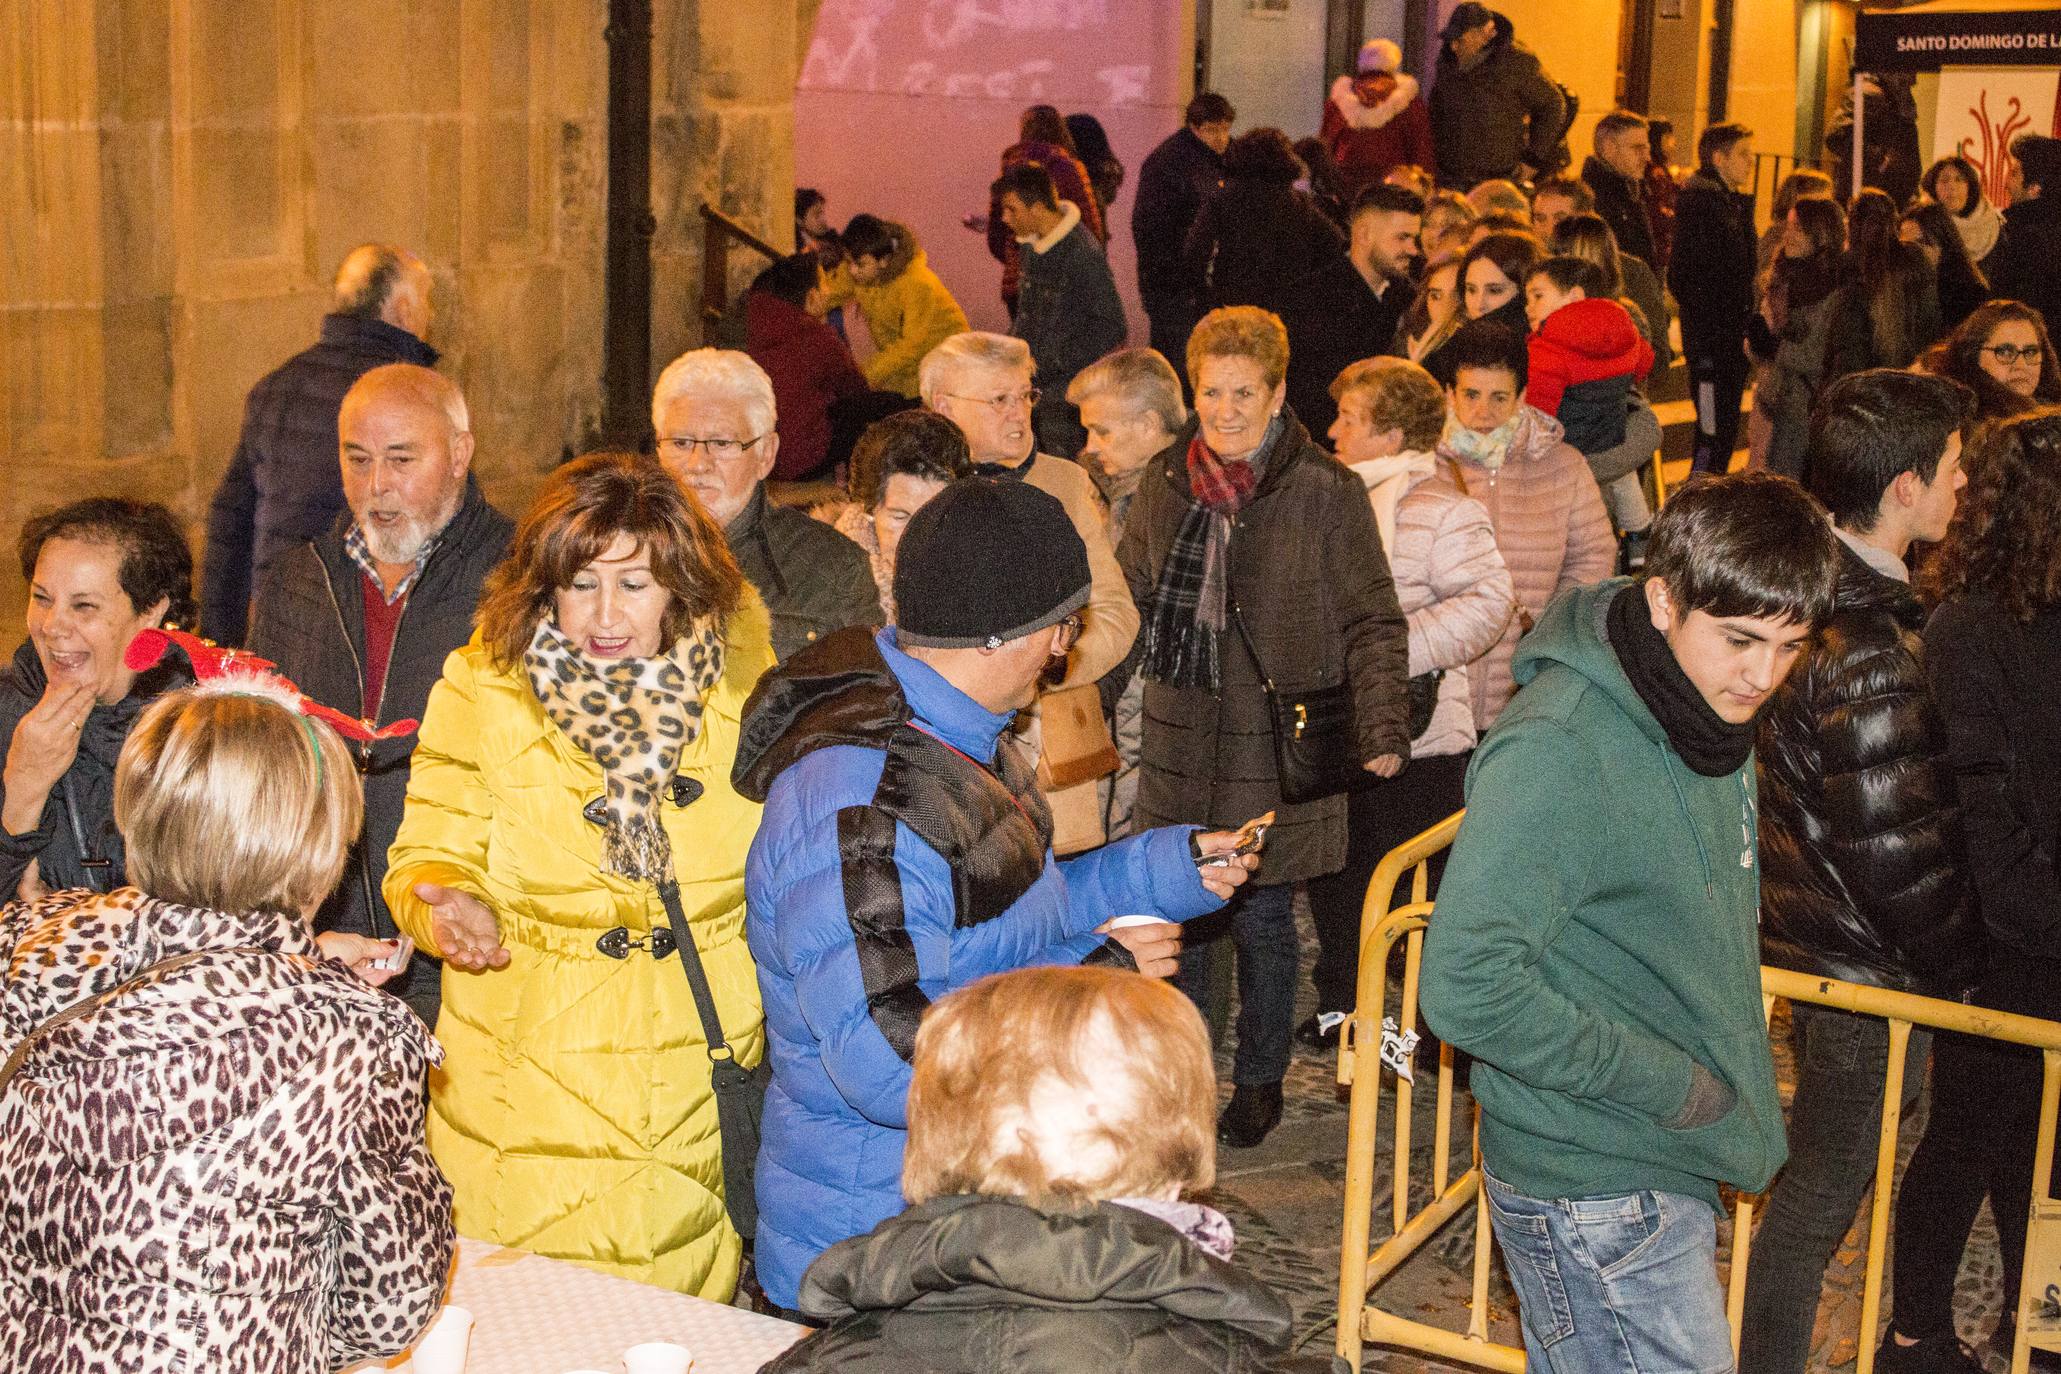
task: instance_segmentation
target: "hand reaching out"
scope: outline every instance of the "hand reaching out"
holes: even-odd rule
[[[432,934],[445,962],[452,967],[473,972],[505,968],[511,960],[508,950],[500,942],[497,919],[489,907],[472,895],[433,883],[415,883],[413,893],[432,908]]]

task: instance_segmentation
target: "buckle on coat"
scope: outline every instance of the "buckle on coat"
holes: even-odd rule
[[[627,927],[619,926],[602,934],[595,942],[597,949],[606,956],[619,960],[627,959],[632,949],[649,949],[654,959],[662,959],[673,953],[676,945],[670,928],[653,929],[647,938],[633,938]]]

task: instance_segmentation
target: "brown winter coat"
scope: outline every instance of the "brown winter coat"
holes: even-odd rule
[[[1251,502],[1234,518],[1230,544],[1230,595],[1278,687],[1291,689],[1352,682],[1361,762],[1409,751],[1407,708],[1408,632],[1362,482],[1313,443],[1291,410],[1283,408],[1284,426]],[[1216,694],[1146,682],[1141,778],[1133,831],[1182,822],[1229,828],[1271,809],[1279,812],[1256,880],[1270,885],[1314,878],[1338,869],[1345,855],[1345,798],[1338,796],[1292,806],[1281,801],[1263,677],[1234,628],[1221,641],[1222,689]],[[1193,420],[1145,469],[1118,555],[1131,592],[1146,620],[1160,574],[1191,499],[1185,456],[1196,425]]]
[[[306,920],[273,914],[234,915],[173,905],[127,887],[107,895],[70,891],[0,909],[0,1058],[58,1011],[119,986],[123,991],[93,1011],[38,1036],[0,1100],[0,1368],[56,1374],[118,1369],[226,1374],[318,1374],[406,1348],[438,1311],[453,1247],[449,1189],[424,1146],[424,1076],[441,1054],[420,1021],[396,998],[362,985],[341,965],[322,961]],[[145,974],[162,961],[199,950],[198,960]]]

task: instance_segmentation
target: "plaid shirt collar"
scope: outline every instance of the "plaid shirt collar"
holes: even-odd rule
[[[432,537],[423,544],[410,570],[395,589],[387,592],[360,526],[354,522],[344,538],[344,550],[379,591],[385,603],[390,606],[406,597],[420,578],[427,563],[441,542],[441,534]]]

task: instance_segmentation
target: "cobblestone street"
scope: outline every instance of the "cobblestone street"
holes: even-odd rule
[[[1299,1045],[1285,1087],[1285,1119],[1263,1145],[1253,1150],[1221,1150],[1215,1202],[1238,1226],[1240,1261],[1286,1296],[1296,1311],[1296,1339],[1305,1351],[1328,1350],[1334,1345],[1348,1112],[1335,1080],[1335,1061]],[[1375,1293],[1381,1308],[1457,1331],[1465,1329],[1474,1227],[1470,1208]],[[1855,1366],[1865,1260],[1867,1204],[1833,1260],[1814,1338],[1813,1371],[1851,1369]],[[1980,1352],[1995,1322],[2001,1298],[1996,1236],[1985,1208],[1960,1276],[1960,1333]],[[1492,1271],[1490,1327],[1493,1339],[1517,1344],[1514,1302],[1498,1263]],[[1429,1177],[1433,1085],[1428,1073],[1419,1078],[1414,1178]],[[1366,1368],[1406,1374],[1464,1368],[1404,1353],[1369,1348]],[[1776,1059],[1786,1102],[1793,1088],[1783,1009],[1777,1006]],[[1904,1121],[1899,1144],[1905,1162],[1923,1127],[1925,1099]],[[1390,1197],[1385,1166],[1375,1199],[1375,1240],[1385,1235]],[[1719,1223],[1720,1264],[1727,1260],[1731,1228],[1729,1216]],[[1298,1019],[1314,1010],[1307,978],[1299,989]],[[1306,973],[1315,950],[1304,919],[1303,967]],[[1454,1127],[1456,1158],[1466,1135],[1464,1108]],[[1228,1098],[1230,1060],[1220,1053],[1219,1069]],[[1385,1151],[1389,1136],[1386,1099],[1380,1137]],[[2005,1369],[2004,1360],[1991,1358],[1992,1371]]]

